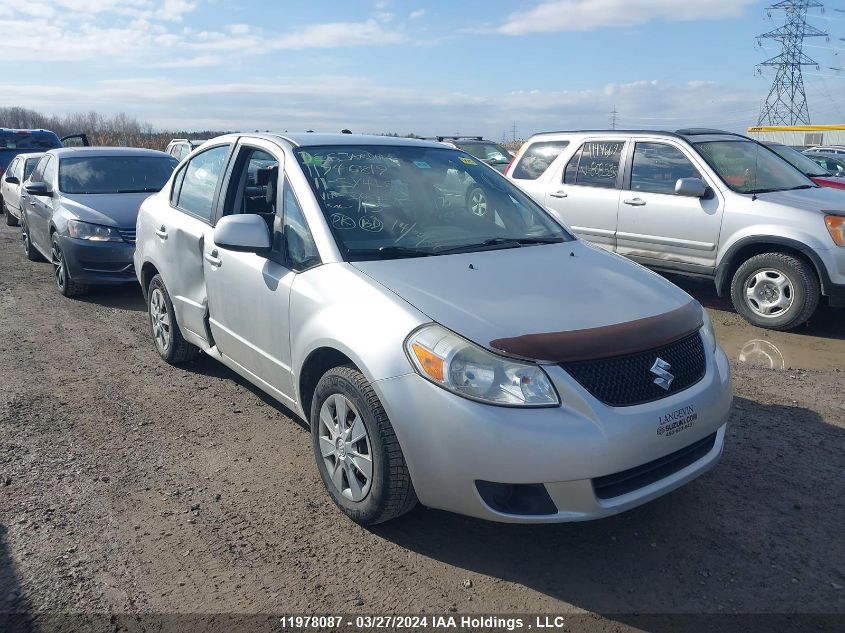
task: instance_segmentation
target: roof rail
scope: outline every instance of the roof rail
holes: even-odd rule
[[[476,140],[480,141],[484,140],[482,136],[453,135],[449,135],[445,136],[439,136],[433,137],[439,142],[446,140]]]

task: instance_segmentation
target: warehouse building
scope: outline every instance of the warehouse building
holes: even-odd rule
[[[819,146],[845,146],[845,125],[797,125],[795,126],[760,126],[748,128],[748,135],[759,141],[779,142],[797,148],[807,148]]]

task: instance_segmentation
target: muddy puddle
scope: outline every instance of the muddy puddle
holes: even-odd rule
[[[694,297],[708,309],[716,331],[718,341],[731,360],[751,366],[777,370],[794,369],[825,369],[845,367],[845,309],[833,309],[822,305],[808,324],[790,332],[775,332],[751,326],[734,312],[729,300],[717,296],[711,282],[666,275],[669,279]]]

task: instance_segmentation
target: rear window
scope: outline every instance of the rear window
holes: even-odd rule
[[[36,132],[24,131],[7,131],[0,131],[0,150],[5,149],[28,150],[37,150],[52,149],[62,147],[61,142],[57,135],[51,132],[41,131]]]
[[[537,142],[530,145],[525,151],[519,161],[516,165],[511,175],[514,179],[535,180],[541,176],[570,143],[567,141],[552,141],[548,142]]]

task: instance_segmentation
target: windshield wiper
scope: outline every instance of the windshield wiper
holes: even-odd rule
[[[480,243],[464,245],[438,250],[438,254],[451,254],[468,252],[509,248],[518,248],[524,246],[559,243],[564,241],[564,238],[559,236],[546,236],[542,237],[506,238],[491,238]]]
[[[114,192],[120,194],[133,193],[154,193],[160,191],[160,189],[154,188],[147,188],[143,189],[129,189],[117,190]]]
[[[787,189],[788,191],[815,188],[818,186],[814,185],[805,184],[803,185],[798,185],[798,186]]]
[[[398,258],[425,257],[437,254],[432,250],[419,248],[400,246],[383,246],[376,249],[347,249],[347,255],[351,257],[376,257],[385,259]]]

